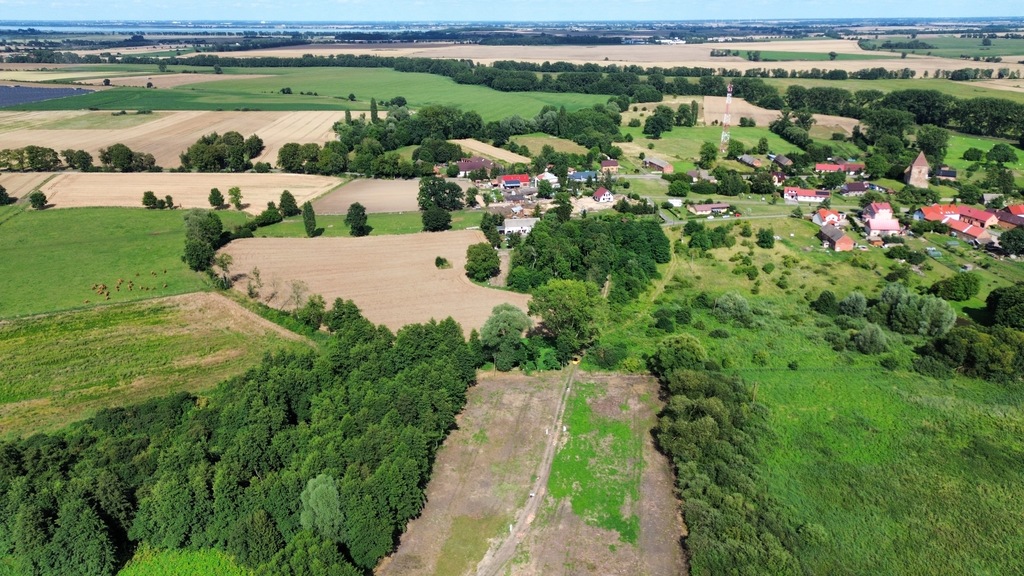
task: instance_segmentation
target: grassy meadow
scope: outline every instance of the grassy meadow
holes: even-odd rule
[[[273,111],[314,110],[340,110],[367,111],[371,97],[381,101],[403,95],[413,109],[432,104],[444,104],[478,112],[485,121],[496,120],[516,114],[532,118],[546,105],[564,106],[571,111],[607,101],[608,96],[533,92],[502,92],[479,86],[461,85],[448,78],[430,74],[397,72],[386,68],[315,68],[266,68],[224,69],[223,79],[165,89],[119,87],[74,97],[51,100],[10,108],[14,110],[59,110],[92,108],[115,110],[231,110],[246,108]],[[105,77],[109,68],[100,66],[100,74],[89,67],[74,68],[89,78]],[[136,67],[136,74],[158,74],[156,66]],[[167,73],[189,69],[208,73],[207,68],[170,66]],[[232,74],[260,74],[261,78],[231,79]],[[281,89],[288,87],[293,94],[281,94]],[[348,94],[354,94],[357,99],[349,102]],[[65,77],[63,81],[74,81],[75,77]],[[60,71],[67,76],[69,68]]]
[[[418,233],[423,231],[421,212],[417,211],[396,213],[372,213],[367,215],[368,225],[374,228],[370,236],[375,236]],[[259,237],[278,238],[285,237],[306,237],[304,224],[301,217],[287,219],[277,224],[256,229],[254,236]],[[349,227],[344,221],[346,217],[342,215],[318,215],[316,219],[318,228],[323,230],[321,235],[325,237],[350,237]],[[479,210],[464,210],[450,213],[452,217],[451,230],[461,230],[479,226],[483,212]]]
[[[812,223],[791,218],[750,222],[755,230],[770,226],[781,239],[771,251],[753,247],[752,264],[760,271],[756,281],[733,273],[732,256],[749,254],[744,246],[711,250],[712,259],[678,254],[664,266],[653,291],[611,318],[600,343],[630,347],[633,367],[641,367],[641,355],[651,353],[667,332],[654,328],[651,313],[659,304],[689,299],[702,290],[714,296],[733,291],[748,298],[758,325],[751,329],[718,319],[708,310],[694,308],[692,322],[677,330],[695,335],[725,372],[742,376],[750,386],[751,397],[768,408],[770,435],[758,439],[765,488],[781,505],[802,535],[794,551],[810,574],[1006,574],[1024,571],[1024,562],[1012,551],[1024,546],[1019,520],[1024,517],[1024,495],[1012,487],[1024,483],[1024,435],[1024,390],[956,376],[942,381],[912,371],[913,348],[925,340],[886,332],[891,346],[882,356],[867,356],[850,349],[837,351],[823,338],[834,322],[811,311],[808,305],[824,288],[835,291],[840,299],[855,289],[876,297],[893,262],[879,250],[836,254],[822,250]],[[923,264],[921,275],[911,275],[911,286],[927,286],[970,262],[982,279],[981,295],[954,306],[961,314],[977,315],[989,290],[1024,279],[1024,271],[1018,264],[996,261],[964,245],[950,250],[943,235],[908,240],[911,247],[937,246],[944,254]],[[680,238],[679,226],[667,230],[672,240]],[[889,368],[882,368],[878,359],[886,357]]]
[[[306,346],[260,328],[255,328],[232,313],[233,305],[225,301],[201,304],[190,297],[130,303],[0,322],[0,371],[7,385],[0,388],[0,436],[53,430],[90,415],[100,408],[133,403],[185,390],[194,392],[209,389],[225,379],[241,373],[257,363],[264,353],[276,349],[298,349]],[[213,295],[200,295],[195,299],[213,299]]]
[[[840,88],[854,92],[861,90],[878,90],[884,92],[913,89],[934,90],[960,98],[991,97],[1009,100],[1024,104],[1024,92],[996,89],[968,81],[954,81],[930,78],[862,80],[858,79],[836,80],[801,78],[766,78],[764,83],[774,86],[783,92],[791,85],[798,85],[806,87],[829,87]],[[947,70],[969,67],[976,67],[976,63],[967,61],[959,62],[951,61],[948,66],[941,68]],[[870,67],[870,63],[866,63],[864,67]],[[999,64],[986,64],[991,67]]]
[[[119,572],[119,576],[198,576],[202,575],[233,576],[251,576],[252,572],[235,563],[232,558],[222,552],[211,548],[198,551],[188,550],[142,550]]]
[[[156,211],[126,208],[89,208],[25,210],[20,206],[5,207],[13,216],[6,220],[0,212],[0,235],[9,249],[0,263],[0,318],[19,316],[88,307],[101,303],[120,303],[202,290],[208,287],[203,277],[189,270],[181,260],[185,231],[182,211]],[[226,228],[242,223],[246,215],[222,210],[220,216]],[[100,284],[108,286],[111,299],[107,300],[93,287]],[[119,278],[125,282],[119,291],[114,288]],[[133,290],[126,289],[128,281],[133,282]]]
[[[934,47],[927,49],[907,50],[907,52],[955,59],[979,57],[983,59],[989,57],[1018,56],[1024,54],[1024,39],[1011,39],[999,38],[991,39],[991,45],[985,46],[982,38],[962,38],[954,36],[935,36],[919,35],[917,39]],[[911,40],[905,36],[881,38],[876,43],[880,46],[887,38],[895,42]],[[892,50],[898,54],[904,50]],[[964,60],[966,66],[970,61]]]
[[[759,50],[760,54],[761,62],[815,61],[829,62],[834,59],[826,52],[805,52],[785,51]],[[834,60],[846,61],[863,60],[891,59],[891,55],[881,55],[868,53],[854,54],[839,53],[835,56]]]

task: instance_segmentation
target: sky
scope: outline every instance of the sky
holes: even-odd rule
[[[614,2],[586,0],[506,0],[499,2],[487,0],[168,0],[0,0],[0,20],[135,20],[331,21],[565,21],[747,19],[811,18],[998,17],[1024,17],[1024,0],[846,0],[839,2],[815,0],[735,0],[715,3],[680,0],[618,0]]]

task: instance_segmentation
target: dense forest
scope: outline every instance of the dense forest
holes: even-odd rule
[[[434,455],[460,411],[480,360],[453,320],[404,327],[395,334],[364,319],[352,303],[337,300],[324,321],[334,334],[322,353],[270,355],[243,376],[228,380],[207,397],[179,394],[132,407],[108,409],[61,432],[0,443],[0,570],[23,574],[103,575],[115,573],[142,543],[155,548],[222,549],[259,574],[366,574],[392,549],[407,520],[419,514]]]

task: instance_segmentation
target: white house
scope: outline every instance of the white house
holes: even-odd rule
[[[595,192],[593,196],[593,201],[600,203],[609,203],[614,201],[614,195],[610,191],[603,187],[599,187]]]
[[[529,234],[539,220],[538,218],[521,218],[519,219],[509,219],[505,220],[503,225],[498,227],[498,232],[506,235],[516,233],[523,235]]]

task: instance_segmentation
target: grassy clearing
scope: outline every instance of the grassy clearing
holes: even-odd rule
[[[36,129],[55,130],[95,130],[99,129],[112,130],[131,128],[159,119],[164,116],[158,112],[147,114],[130,113],[116,116],[109,112],[98,112],[56,120],[37,126]]]
[[[582,154],[587,154],[588,150],[582,146],[570,140],[558,138],[542,133],[532,133],[524,135],[511,137],[511,140],[519,145],[525,145],[532,154],[539,154],[544,145],[549,145],[557,152]]]
[[[418,233],[423,230],[421,213],[417,211],[396,213],[378,213],[368,214],[368,224],[374,228],[370,236],[377,236]],[[271,226],[256,229],[255,237],[281,238],[306,236],[304,224],[301,218],[292,218]],[[344,221],[345,215],[317,215],[317,227],[323,229],[322,237],[350,237],[349,227]],[[481,211],[465,210],[452,212],[452,230],[464,230],[468,228],[479,226],[482,215]]]
[[[553,498],[570,498],[573,512],[587,523],[618,532],[624,542],[635,544],[639,534],[639,518],[629,509],[638,502],[642,460],[642,439],[639,430],[634,430],[624,413],[623,420],[596,415],[590,404],[604,396],[605,391],[594,383],[580,383],[575,386],[566,408],[564,421],[569,431],[568,440],[554,458],[548,485]]]
[[[485,121],[500,119],[515,114],[532,118],[545,105],[564,106],[570,111],[607,101],[608,96],[530,92],[500,92],[485,87],[456,84],[453,80],[438,75],[397,72],[391,69],[345,68],[247,68],[243,69],[225,69],[225,79],[169,89],[152,89],[121,87],[70,98],[59,99],[11,108],[25,110],[60,110],[93,107],[106,110],[137,109],[166,110],[232,110],[245,107],[276,111],[303,110],[368,110],[371,97],[381,101],[404,95],[412,109],[431,104],[444,104],[477,111]],[[230,79],[231,72],[268,75],[262,78]],[[281,94],[280,89],[290,87],[293,94]],[[346,98],[351,93],[358,97],[354,103]],[[143,73],[157,72],[153,65]],[[175,71],[187,67],[169,67]],[[319,95],[301,95],[300,91]]]
[[[1024,54],[1024,39],[991,39],[991,46],[984,46],[982,38],[963,38],[951,36],[943,36],[939,37],[918,37],[919,40],[935,47],[929,49],[907,50],[910,53],[958,59],[964,56],[972,58],[976,56],[982,58],[997,56],[1014,56]],[[897,36],[897,37],[879,39],[876,43],[880,46],[886,39],[890,39],[895,42],[908,41],[907,36]],[[963,60],[963,67],[975,65],[972,60]],[[898,54],[904,50],[887,51]],[[992,64],[980,62],[979,64]]]
[[[717,320],[708,310],[696,309],[690,324],[681,330],[699,337],[712,359],[751,384],[751,393],[769,409],[771,435],[758,439],[767,489],[781,504],[802,535],[795,551],[809,573],[824,574],[1006,574],[1024,571],[1019,555],[1004,553],[1024,546],[1020,523],[1024,513],[1024,496],[1012,488],[1024,480],[1019,463],[1024,456],[1024,390],[958,377],[940,381],[909,371],[913,347],[923,342],[919,337],[890,334],[890,356],[899,366],[893,370],[882,369],[877,357],[833,349],[822,337],[833,322],[810,311],[807,303],[825,288],[835,291],[840,298],[855,289],[875,296],[893,262],[879,250],[839,254],[822,251],[811,224],[790,218],[752,222],[754,229],[771,226],[783,238],[772,251],[754,248],[753,263],[760,271],[760,295],[751,295],[755,282],[732,273],[731,255],[748,252],[742,245],[712,251],[714,258],[676,258],[662,268],[663,277],[648,296],[613,317],[601,343],[627,345],[635,358],[652,351],[666,333],[654,328],[650,315],[655,301],[690,298],[701,290],[714,295],[737,291],[749,300],[762,327],[750,329]],[[937,245],[944,255],[927,261],[920,275],[912,275],[911,286],[927,286],[970,262],[982,277],[982,293],[975,299],[954,305],[961,313],[976,314],[989,290],[1023,279],[1024,271],[1018,264],[997,261],[969,248],[947,249],[947,236],[932,235],[908,240],[913,249]],[[790,287],[782,289],[775,283],[785,276]],[[769,274],[761,269],[769,262],[776,266]],[[673,241],[679,230],[668,230]]]
[[[695,168],[695,162],[699,157],[700,148],[705,141],[717,144],[720,140],[722,128],[717,126],[696,126],[694,127],[676,127],[670,132],[665,133],[657,140],[650,139],[643,135],[642,128],[622,127],[623,132],[633,135],[633,145],[642,147],[647,156],[660,157],[672,162],[677,172],[683,172]],[[767,127],[736,127],[730,129],[731,138],[742,142],[749,147],[756,146],[760,138],[764,137],[768,140],[770,151],[783,154],[798,152],[798,148],[770,132]],[[629,150],[627,154],[629,161],[637,165],[642,163],[637,154]],[[740,165],[736,164],[733,168],[739,169]]]
[[[119,576],[204,576],[214,574],[221,576],[251,576],[251,571],[238,565],[227,555],[215,549],[206,549],[201,551],[185,550],[145,550],[138,552],[128,565],[119,572]]]
[[[444,543],[434,573],[438,576],[444,576],[465,573],[479,562],[485,555],[489,547],[489,539],[498,536],[504,529],[507,533],[508,518],[497,516],[488,516],[481,518],[465,516],[458,516],[453,519],[450,535]]]
[[[249,318],[236,315],[232,304],[208,294],[179,299],[129,303],[0,323],[0,370],[7,384],[0,391],[0,411],[3,415],[0,435],[23,434],[59,428],[74,420],[85,418],[101,408],[135,402],[184,390],[193,391],[206,389],[255,365],[264,353],[276,348],[298,349],[304,346],[253,324]]]
[[[808,88],[815,87],[829,87],[840,88],[854,92],[860,90],[879,90],[883,92],[889,92],[898,90],[919,89],[934,90],[960,98],[993,97],[1024,103],[1024,93],[985,87],[972,82],[958,82],[942,79],[912,79],[902,80],[898,79],[862,80],[855,79],[845,80],[835,80],[796,78],[764,78],[765,83],[776,87],[783,93],[790,85],[800,85]],[[975,67],[975,63],[964,61],[961,66],[952,61],[945,69],[949,70],[966,67]],[[866,62],[865,67],[871,67]]]
[[[760,50],[761,62],[811,61],[829,61],[833,59],[827,53],[803,52]],[[861,54],[850,54],[842,53],[835,56],[834,60],[864,60],[891,59],[892,55],[880,55],[867,53]]]
[[[40,211],[28,210],[18,213],[0,225],[0,238],[8,248],[0,264],[0,318],[86,307],[106,302],[117,303],[203,290],[207,287],[203,277],[189,270],[180,259],[184,243],[183,211],[154,211],[125,208],[78,208]],[[221,210],[220,215],[226,228],[241,223],[245,215]],[[110,288],[110,301],[106,300],[92,288],[102,283]],[[118,292],[114,287],[119,278],[126,284]],[[126,285],[130,279],[135,286],[129,291]]]

